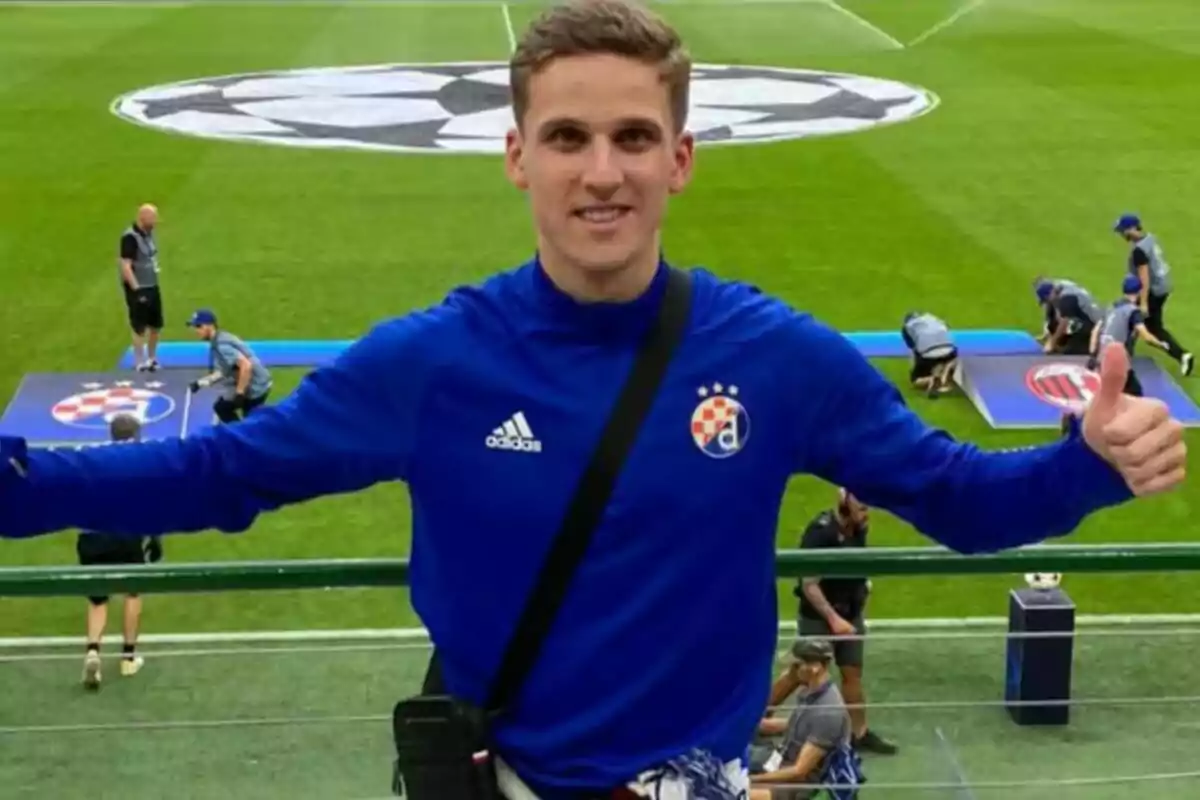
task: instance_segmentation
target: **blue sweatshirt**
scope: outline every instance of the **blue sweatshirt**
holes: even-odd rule
[[[696,270],[690,325],[616,488],[602,525],[514,711],[496,732],[503,757],[548,800],[570,797],[572,789],[610,787],[697,746],[727,760],[743,756],[767,701],[777,634],[775,534],[785,484],[796,473],[813,473],[902,518],[935,540],[963,553],[996,551],[1071,532],[1087,513],[1131,497],[1122,480],[1074,434],[1043,447],[988,454],[921,423],[890,384],[840,334],[749,286]],[[209,530],[244,531],[264,511],[385,481],[407,482],[413,508],[412,600],[442,657],[448,690],[481,703],[534,577],[665,288],[665,266],[639,300],[582,305],[556,290],[536,261],[474,287],[456,290],[440,305],[382,323],[331,364],[311,373],[291,396],[234,426],[215,426],[191,438],[116,448],[28,453],[25,478],[10,468],[0,473],[0,534],[19,538],[75,526],[140,535]],[[136,484],[139,503],[123,501]]]

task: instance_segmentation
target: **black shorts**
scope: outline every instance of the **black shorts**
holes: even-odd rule
[[[78,535],[76,548],[80,566],[116,566],[145,563],[145,557],[142,538],[135,536],[116,536],[92,533]],[[95,605],[102,605],[109,599],[105,596],[93,596],[88,599]]]
[[[949,352],[943,355],[932,358],[927,358],[919,355],[915,355],[914,363],[910,372],[910,382],[914,382],[919,379],[927,378],[931,377],[935,368],[948,363],[954,360],[959,356],[956,348],[952,348]]]
[[[255,398],[246,398],[240,405],[230,399],[223,397],[215,401],[213,407],[214,412],[220,421],[224,423],[233,423],[245,418],[268,401],[270,394],[270,390]]]
[[[828,641],[832,645],[835,664],[839,667],[863,667],[865,644],[862,638],[851,639],[833,635],[826,620],[809,618],[801,615],[798,621],[798,634],[801,639],[810,638]],[[857,637],[866,636],[866,626],[862,613],[845,617],[855,628]]]
[[[124,289],[129,323],[133,332],[140,335],[148,329],[161,330],[164,326],[163,309],[160,290],[157,286],[142,288],[135,292],[125,285]]]

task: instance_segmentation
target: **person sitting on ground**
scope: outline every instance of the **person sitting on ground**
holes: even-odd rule
[[[780,743],[762,764],[752,764],[750,800],[809,800],[823,788],[835,800],[852,800],[858,796],[858,787],[867,781],[862,771],[860,758],[853,748],[850,716],[842,695],[829,674],[834,654],[832,645],[828,641],[807,639],[797,641],[792,648],[793,661],[788,671],[801,686],[796,705],[787,719],[765,718],[759,725],[759,735],[782,737]]]

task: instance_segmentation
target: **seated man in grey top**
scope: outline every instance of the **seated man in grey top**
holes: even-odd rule
[[[865,782],[859,758],[852,746],[852,730],[849,714],[839,689],[830,679],[829,668],[833,658],[832,646],[827,641],[804,639],[793,645],[792,654],[795,660],[790,669],[802,685],[795,707],[786,721],[774,718],[763,719],[758,732],[766,736],[783,736],[771,756],[752,770],[750,800],[805,800],[816,796],[820,786],[835,800],[852,800],[857,797],[857,787]],[[808,788],[795,788],[802,783]]]

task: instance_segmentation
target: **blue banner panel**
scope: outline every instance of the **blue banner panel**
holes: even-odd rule
[[[126,374],[112,373],[32,374],[25,376],[0,420],[0,434],[23,437],[34,447],[72,447],[104,444],[109,440],[108,423],[118,414],[131,414],[143,423],[143,440],[175,438],[192,434],[214,422],[212,405],[217,395],[209,389],[190,396],[187,387],[205,371],[172,371],[168,372]]]
[[[957,381],[993,428],[1059,428],[1064,413],[1083,411],[1099,387],[1099,375],[1086,369],[1087,357],[1040,356],[1002,356],[968,357],[961,360]],[[1200,408],[1156,361],[1147,357],[1134,358],[1133,366],[1146,396],[1160,399],[1167,404],[1173,416],[1189,427],[1200,426]]]

